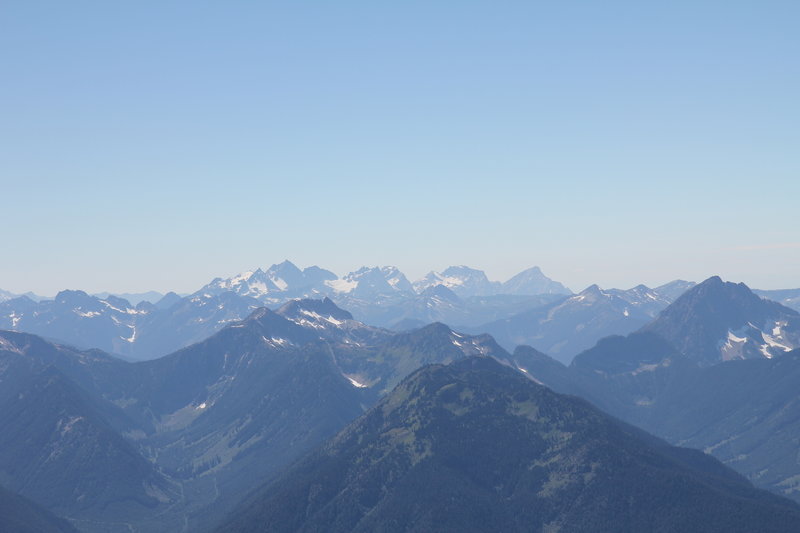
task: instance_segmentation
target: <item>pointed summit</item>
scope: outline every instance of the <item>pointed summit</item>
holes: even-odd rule
[[[774,357],[800,345],[800,314],[775,302],[761,299],[743,283],[724,282],[719,276],[713,276],[687,291],[661,313],[657,319],[642,329],[656,333],[669,341],[688,357],[705,366],[725,360],[766,357]]]
[[[506,294],[525,295],[552,294],[572,294],[570,290],[560,283],[553,280],[544,275],[538,266],[534,266],[517,274],[507,281],[502,286],[502,292]]]
[[[290,319],[297,319],[306,316],[315,316],[328,317],[337,321],[353,320],[352,314],[340,308],[330,298],[326,297],[321,300],[315,299],[299,299],[288,302],[278,309],[277,314]]]
[[[648,323],[652,318],[654,310],[661,310],[668,304],[655,302],[653,306],[640,300],[635,291],[605,290],[594,284],[577,294],[534,309],[524,311],[508,318],[482,325],[479,329],[492,335],[507,349],[513,350],[518,345],[529,345],[553,357],[564,364],[569,364],[574,356],[591,347],[601,338],[614,334],[628,334]]]
[[[419,294],[429,287],[437,285],[443,285],[451,290],[461,297],[496,295],[502,284],[489,281],[485,272],[462,265],[448,267],[441,273],[433,271],[414,283],[414,290]]]
[[[653,290],[662,297],[670,301],[670,302],[674,301],[684,293],[696,285],[696,283],[694,282],[682,280],[676,280],[657,287]]]
[[[584,303],[594,302],[603,297],[606,293],[596,284],[592,284],[579,293],[575,296],[568,300],[573,300]]]
[[[462,301],[455,292],[443,285],[439,284],[428,287],[421,292],[419,296],[426,298],[432,298],[437,297],[449,302],[456,303]]]
[[[317,294],[324,287],[323,283],[327,280],[337,279],[333,273],[315,266],[301,270],[288,259],[280,263],[274,264],[265,270],[258,268],[253,271],[247,271],[227,279],[217,278],[196,292],[195,296],[205,294],[218,295],[223,292],[230,291],[242,296],[252,297],[269,304],[279,303],[288,299]]]
[[[355,298],[368,299],[405,293],[413,294],[413,289],[406,276],[395,266],[369,267],[365,266],[356,271],[349,273],[340,279],[324,282],[328,287],[338,294],[346,294]]]
[[[267,271],[269,278],[280,290],[285,291],[294,288],[300,287],[305,285],[306,281],[302,271],[298,267],[288,260],[285,260],[281,263],[272,265]]]

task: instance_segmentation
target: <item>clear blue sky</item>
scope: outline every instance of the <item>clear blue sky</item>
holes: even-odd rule
[[[289,259],[301,266],[317,264],[343,274],[362,265],[395,264],[412,279],[452,264],[469,264],[501,280],[533,264],[577,291],[593,282],[605,287],[661,283],[677,278],[700,280],[714,274],[762,288],[799,287],[800,279],[800,1],[334,2],[114,2],[5,0],[0,6],[0,214],[2,224],[1,289],[51,294],[65,287],[92,291],[193,290],[213,278]]]

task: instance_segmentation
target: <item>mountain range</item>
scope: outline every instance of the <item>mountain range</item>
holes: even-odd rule
[[[666,286],[652,289],[642,285],[626,290],[604,290],[594,284],[578,294],[495,321],[470,327],[469,331],[490,333],[509,351],[520,345],[529,345],[552,356],[560,361],[568,364],[576,354],[591,347],[601,338],[614,334],[626,334],[638,329],[651,321],[672,302],[676,285],[684,286],[685,282],[674,282]]]
[[[0,301],[0,329],[29,332],[81,348],[96,348],[133,360],[153,359],[204,339],[233,321],[243,319],[260,306],[276,307],[295,298],[328,296],[354,313],[359,320],[376,326],[406,328],[439,321],[460,325],[475,325],[553,301],[558,296],[552,292],[545,294],[535,293],[554,284],[537,267],[517,275],[512,294],[497,294],[489,297],[463,298],[449,292],[443,284],[435,285],[418,295],[402,273],[394,267],[363,268],[339,278],[335,274],[315,266],[301,270],[288,260],[264,270],[259,269],[226,279],[217,278],[194,293],[183,297],[171,292],[152,302],[141,298],[159,293],[132,294],[135,304],[121,297],[104,293],[93,295],[77,290],[60,291],[53,299],[35,299],[3,292]],[[483,272],[458,266],[465,276]],[[454,273],[449,279],[458,279]]]
[[[759,357],[771,358],[800,345],[800,313],[774,302],[760,298],[744,284],[725,283],[716,275],[682,295],[654,321],[644,329],[654,332],[674,345],[679,351],[688,354],[700,364],[710,364],[718,361]]]
[[[779,532],[796,512],[792,505],[753,489],[748,483],[800,501],[795,442],[800,438],[796,384],[800,371],[800,313],[757,296],[749,288],[713,277],[697,285],[680,280],[655,289],[639,286],[629,290],[589,288],[576,295],[461,295],[441,282],[417,291],[395,268],[362,269],[346,280],[355,286],[328,297],[290,299],[267,308],[262,300],[230,289],[248,290],[243,282],[182,297],[173,293],[135,305],[114,296],[101,297],[65,290],[54,299],[37,302],[25,297],[0,302],[0,313],[16,328],[34,328],[37,334],[0,330],[0,485],[34,517],[37,504],[47,509],[43,520],[55,512],[83,532],[126,532],[205,531],[228,520],[244,529],[274,518],[276,526],[315,530],[328,519],[340,529],[424,529],[437,519],[457,527],[472,510],[513,530],[521,527],[511,510],[523,506],[541,510],[542,528],[618,530],[622,524],[648,529],[647,516],[661,516],[646,501],[667,498],[694,523],[706,524],[681,492],[689,487],[720,525],[754,525],[735,512],[731,497]],[[699,448],[745,476],[745,480],[701,454],[675,449],[582,403],[554,394],[542,386],[583,398],[604,411],[676,445]],[[629,465],[630,480],[649,479],[639,493],[650,495],[625,511],[616,505],[633,497],[612,482],[620,465]],[[294,271],[287,264],[264,275],[276,287],[313,278],[319,271]],[[336,299],[384,313],[394,329],[367,324]],[[442,491],[461,491],[471,506],[438,504],[436,495],[414,498],[439,482]],[[471,327],[452,327],[437,318],[470,317],[518,313]],[[110,354],[131,345],[152,355],[130,363]],[[305,508],[285,504],[296,490],[319,491]],[[512,475],[520,461],[541,461],[536,474]],[[446,277],[464,274],[464,287],[479,287],[482,277],[451,269]],[[658,521],[678,531],[688,523],[672,512]],[[482,453],[483,470],[472,469],[466,450]],[[541,344],[517,346],[514,335],[525,335]],[[455,396],[442,392],[451,381],[463,389]],[[553,418],[529,417],[550,409],[563,414]],[[500,406],[519,405],[535,410],[516,413]],[[682,489],[650,493],[676,482]],[[313,477],[319,471],[338,473],[322,480]],[[484,390],[478,401],[466,391]]]
[[[316,266],[301,270],[286,260],[265,270],[260,269],[225,279],[218,278],[194,293],[183,297],[170,292],[155,302],[140,301],[135,305],[117,296],[90,295],[82,291],[62,291],[52,300],[35,301],[24,296],[0,302],[0,328],[32,333],[80,348],[97,348],[131,360],[153,359],[202,340],[234,321],[243,319],[260,306],[275,308],[292,299],[329,297],[340,306],[349,310],[357,320],[371,325],[400,331],[439,321],[475,333],[492,332],[509,351],[518,343],[528,343],[565,360],[607,335],[629,333],[671,302],[672,295],[692,284],[677,281],[652,291],[642,286],[626,291],[612,290],[602,292],[625,299],[610,308],[591,294],[600,290],[593,286],[579,295],[570,296],[566,288],[544,276],[537,267],[526,270],[505,283],[489,282],[483,272],[465,267],[450,267],[440,274],[431,273],[424,284],[412,285],[396,267],[362,268],[341,278]],[[531,320],[539,324],[532,334]],[[576,339],[564,340],[577,331]]]
[[[800,500],[800,465],[797,461],[797,442],[800,438],[800,393],[796,386],[800,373],[799,313],[775,303],[762,300],[741,284],[727,283],[714,276],[691,289],[661,313],[656,320],[630,335],[609,337],[577,356],[568,367],[530,348],[518,348],[513,356],[527,356],[526,369],[533,378],[558,391],[583,397],[607,412],[677,444],[703,449],[744,475],[758,486]],[[742,340],[733,343],[731,337]]]
[[[778,302],[785,306],[800,312],[800,289],[786,289],[782,290],[753,290],[753,292],[763,298]]]
[[[460,297],[505,295],[572,294],[569,289],[545,276],[538,267],[533,267],[516,275],[505,283],[489,281],[484,272],[464,266],[450,266],[441,273],[432,272],[412,284],[400,270],[392,266],[363,267],[340,277],[327,270],[314,266],[301,270],[288,260],[263,270],[248,271],[226,279],[218,278],[201,288],[198,293],[218,294],[227,291],[232,291],[238,294],[257,298],[266,304],[283,302],[290,298],[326,295],[332,297],[346,295],[353,298],[372,299],[382,296],[386,297],[399,293],[421,293],[428,288],[441,285],[452,290]]]
[[[0,383],[14,383],[0,387],[0,424],[5,430],[0,440],[0,478],[12,489],[69,518],[83,531],[192,531],[219,518],[250,491],[347,424],[420,365],[452,361],[469,355],[486,354],[513,365],[512,357],[487,336],[475,337],[455,332],[441,323],[403,334],[362,324],[328,299],[291,301],[274,311],[260,307],[244,320],[232,323],[204,341],[155,360],[136,363],[122,361],[97,350],[76,350],[26,333],[0,332]]]

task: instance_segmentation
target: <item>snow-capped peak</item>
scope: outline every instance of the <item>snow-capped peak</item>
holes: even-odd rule
[[[394,294],[400,292],[413,292],[413,287],[402,272],[395,266],[376,267],[363,267],[346,275],[340,279],[326,281],[325,285],[338,294],[348,294],[360,298]]]
[[[315,288],[322,288],[324,282],[337,278],[333,273],[315,266],[301,270],[287,259],[281,263],[272,265],[266,271],[260,268],[250,271],[246,271],[226,279],[217,278],[199,290],[197,294],[218,294],[222,292],[231,291],[241,296],[247,296],[259,299],[263,301],[280,301],[292,296],[297,297],[302,291],[313,292]]]
[[[496,294],[501,286],[500,282],[490,282],[483,271],[471,268],[463,265],[449,267],[441,272],[431,271],[424,277],[414,283],[413,287],[417,293],[421,293],[430,287],[437,285],[443,285],[460,296],[482,296]]]

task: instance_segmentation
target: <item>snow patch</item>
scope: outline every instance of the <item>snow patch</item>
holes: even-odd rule
[[[92,311],[87,312],[83,312],[78,309],[74,309],[73,312],[78,315],[82,317],[90,318],[94,317],[99,316],[102,314],[100,312]]]
[[[464,284],[465,280],[461,278],[450,276],[442,276],[441,278],[442,284],[449,288],[454,287],[458,287]]]
[[[270,280],[280,291],[285,291],[288,287],[288,283],[281,278],[273,277],[271,277]]]
[[[5,337],[0,336],[0,348],[4,350],[9,351],[20,354],[23,354],[23,351],[9,341]]]
[[[653,364],[642,364],[635,370],[630,373],[633,375],[637,375],[641,373],[648,372],[654,372],[657,368],[661,366],[660,364],[657,363]]]
[[[306,310],[301,310],[301,313],[305,315],[318,321],[324,320],[328,322],[337,326],[341,326],[344,322],[334,318],[330,315],[325,317],[315,312]]]
[[[233,277],[226,281],[221,281],[220,284],[222,287],[229,288],[233,285],[237,285],[243,283],[241,282],[247,281],[251,278],[255,271],[248,271]]]
[[[771,346],[769,347],[779,348],[784,351],[789,351],[793,349],[792,347],[787,345],[780,342],[772,336],[762,332],[762,336],[766,342],[765,346]]]
[[[265,344],[272,345],[277,345],[281,347],[294,344],[289,340],[284,338],[276,337],[267,338],[262,335],[262,339]]]
[[[335,280],[325,280],[325,285],[329,287],[338,293],[348,293],[353,291],[358,285],[358,281],[352,280],[339,279]]]
[[[528,370],[518,365],[515,365],[516,369],[521,372],[523,373],[530,379],[534,382],[540,385],[545,385],[545,384],[534,376],[535,375],[530,374]]]
[[[747,341],[747,337],[739,337],[729,330],[726,345],[732,347],[734,343],[739,344],[743,343]]]
[[[366,388],[369,386],[365,384],[358,381],[349,375],[343,374],[350,382],[354,387],[359,388]]]
[[[254,281],[248,284],[248,289],[247,294],[250,294],[259,296],[267,294],[269,290],[267,286],[264,282]]]
[[[130,343],[136,342],[135,341],[136,335],[136,327],[134,326],[128,326],[132,328],[132,333],[129,338],[119,337],[122,339]]]

